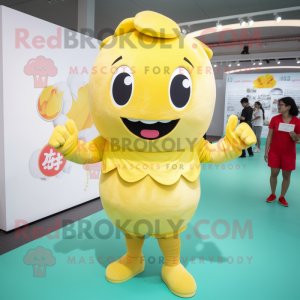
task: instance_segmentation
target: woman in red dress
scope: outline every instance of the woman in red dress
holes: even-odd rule
[[[285,198],[285,195],[288,189],[290,182],[291,173],[296,167],[296,144],[300,139],[300,121],[297,117],[298,113],[298,109],[294,100],[290,97],[286,97],[279,100],[278,105],[278,111],[280,114],[272,118],[269,126],[269,130],[265,150],[265,160],[271,169],[270,184],[272,193],[267,199],[268,204],[269,203],[273,202],[276,198],[275,192],[277,183],[277,179],[281,168],[283,177],[281,195],[278,200],[280,204],[287,207],[288,204]],[[285,124],[293,125],[288,127],[294,127],[290,132],[282,130]]]

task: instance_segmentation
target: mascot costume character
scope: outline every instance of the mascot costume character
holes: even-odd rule
[[[62,153],[67,160],[80,164],[94,163],[102,161],[102,171],[99,186],[102,203],[105,211],[112,222],[125,233],[127,252],[121,259],[110,264],[106,270],[106,278],[109,282],[118,283],[126,281],[143,271],[145,264],[142,249],[146,234],[156,238],[164,257],[161,276],[170,291],[179,297],[192,297],[196,292],[196,281],[180,262],[180,251],[181,245],[179,234],[184,231],[194,214],[200,199],[200,163],[221,164],[241,156],[242,150],[256,143],[256,138],[250,127],[245,123],[237,125],[237,116],[230,116],[226,129],[226,136],[217,143],[212,144],[202,138],[211,123],[215,104],[215,81],[211,65],[212,51],[198,40],[181,34],[178,25],[170,19],[160,14],[149,11],[144,11],[121,22],[113,35],[103,40],[90,77],[89,86],[89,106],[92,118],[100,136],[87,143],[78,139],[78,133],[74,120],[68,120],[64,126],[60,125],[56,126],[48,143]]]

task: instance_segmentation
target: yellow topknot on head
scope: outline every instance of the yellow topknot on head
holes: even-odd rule
[[[144,34],[152,37],[161,38],[175,38],[180,36],[180,29],[178,25],[174,21],[167,17],[161,14],[155,12],[149,11],[144,11],[139,13],[133,18],[128,18],[124,20],[120,23],[115,31],[114,35],[108,37],[103,40],[100,46],[100,50],[113,38],[131,32],[138,31]]]
[[[134,25],[136,29],[142,33],[153,37],[162,38],[177,38],[180,34],[180,29],[178,25],[174,21],[167,17],[161,14],[155,12],[149,11],[144,11],[137,14],[134,19]]]

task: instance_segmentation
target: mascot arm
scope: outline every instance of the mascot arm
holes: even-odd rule
[[[78,131],[75,124],[73,120],[69,119],[66,123],[66,127],[60,125],[56,126],[49,140],[48,144],[53,147],[64,156],[66,160],[79,164],[91,164],[96,163],[102,161],[103,154],[105,143],[105,139],[100,136],[91,141],[87,143],[78,139]]]
[[[204,140],[200,142],[200,146],[199,157],[201,163],[206,163],[221,164],[232,160],[240,156],[243,149],[246,149],[256,143],[256,137],[254,133],[248,124],[242,123],[237,126],[238,118],[232,115],[229,119],[226,128],[226,136],[220,140],[216,143],[212,144]]]

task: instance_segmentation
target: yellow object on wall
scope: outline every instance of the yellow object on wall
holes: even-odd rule
[[[276,85],[276,81],[273,76],[274,75],[269,74],[258,77],[256,80],[253,81],[254,85],[253,88],[272,88]]]
[[[58,87],[54,88],[53,86],[46,86],[48,87],[44,88],[38,100],[38,111],[41,117],[46,120],[50,121],[54,119],[58,116],[61,111],[62,107],[62,101],[61,99],[63,95],[63,92],[59,93],[58,92]]]

